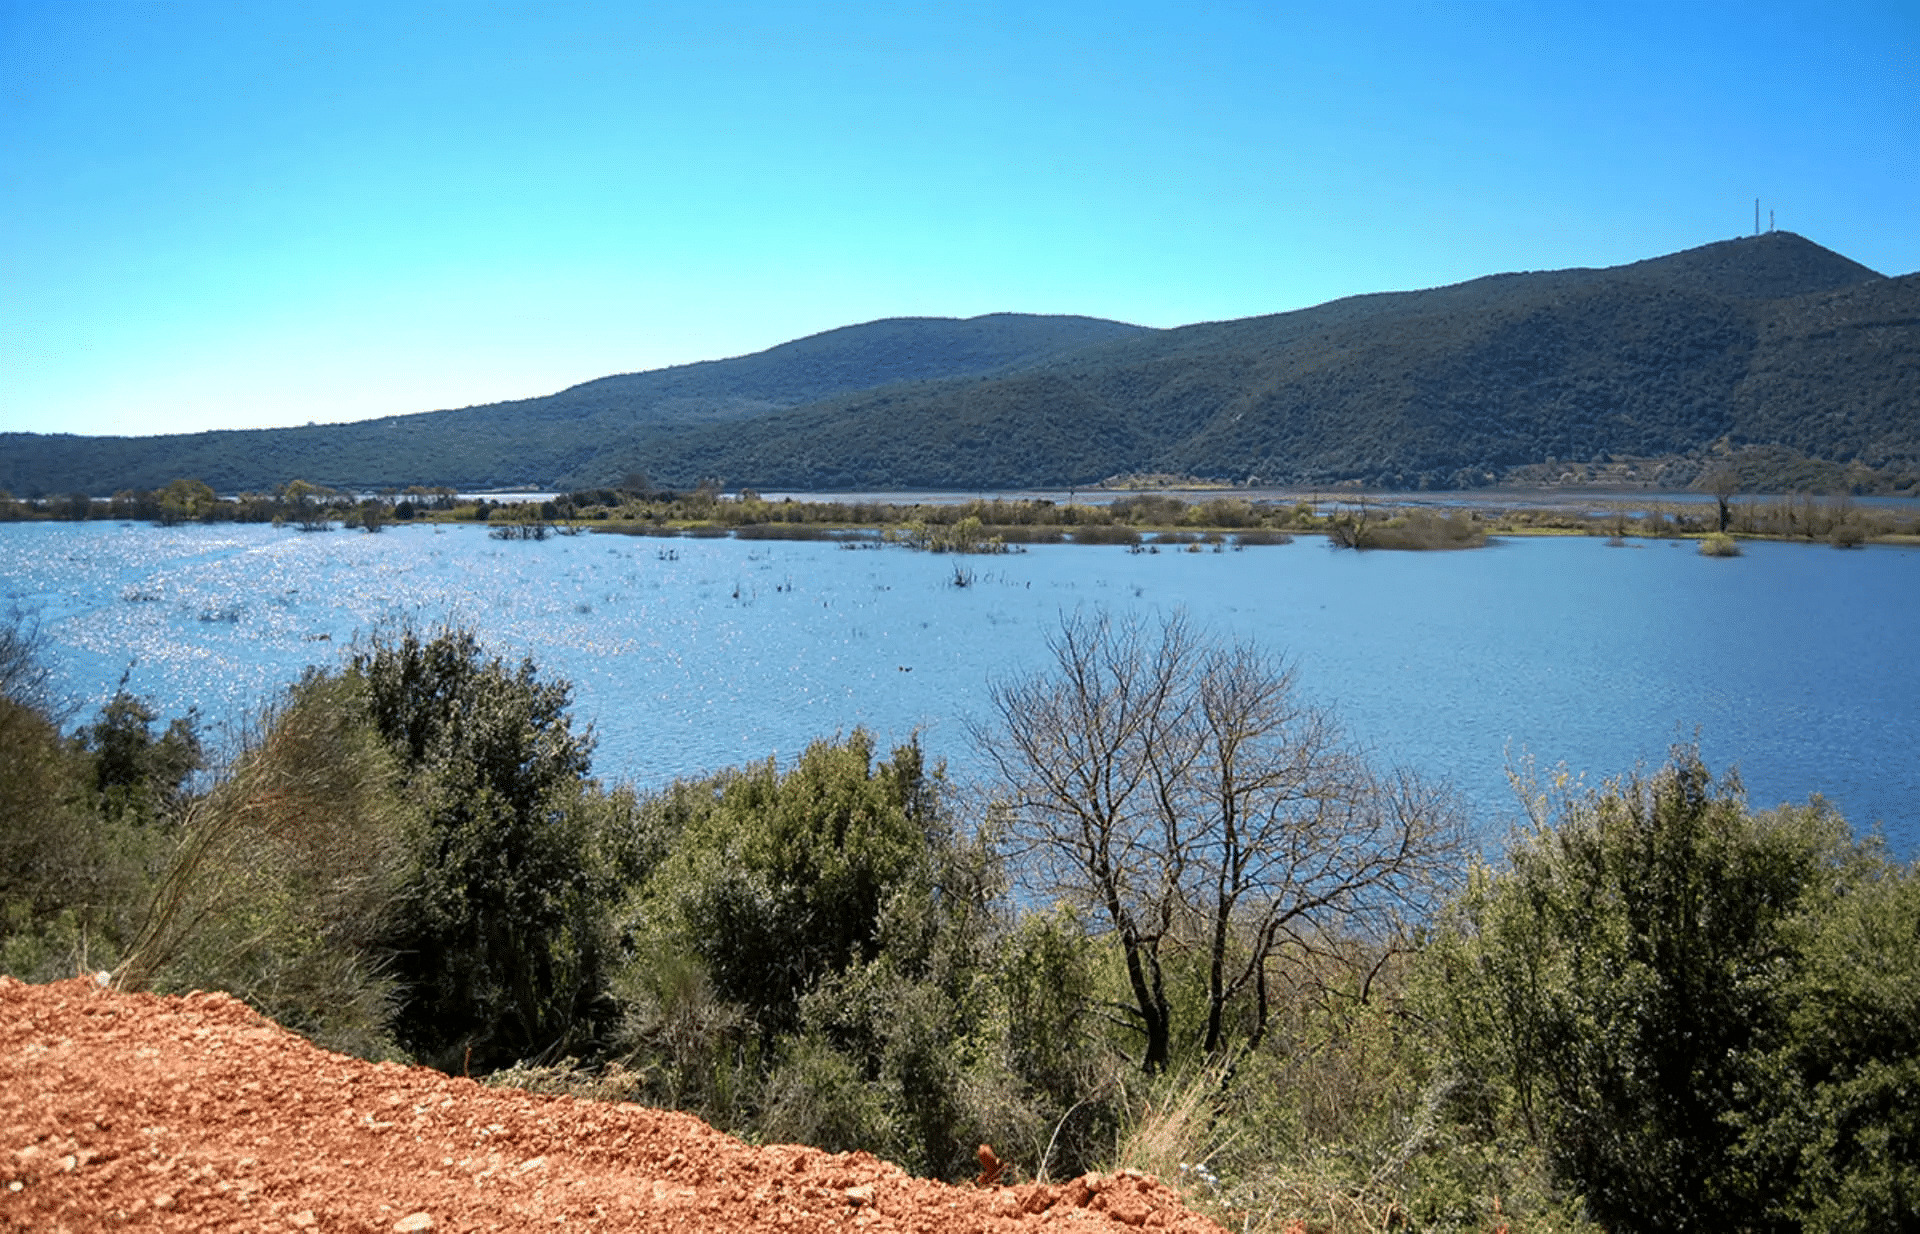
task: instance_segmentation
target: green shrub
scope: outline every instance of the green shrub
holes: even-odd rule
[[[115,980],[124,988],[219,988],[241,997],[272,1018],[328,1047],[379,1058],[395,1053],[386,1031],[394,996],[381,939],[397,901],[409,816],[399,796],[397,768],[370,722],[358,681],[311,674],[265,717],[256,735],[210,790],[187,805],[177,825],[178,841]]]
[[[91,756],[93,787],[98,796],[97,809],[105,816],[144,824],[177,812],[185,804],[189,777],[203,765],[203,754],[192,715],[173,720],[159,738],[152,736],[151,725],[159,716],[146,702],[121,689],[105,704],[95,722],[79,731],[80,747]]]
[[[428,638],[410,630],[371,644],[353,656],[349,675],[363,682],[372,722],[399,762],[408,802],[418,815],[399,912],[381,942],[393,955],[402,994],[394,1029],[403,1047],[440,1069],[488,1070],[530,1057],[588,1051],[598,1041],[615,1013],[606,990],[611,944],[611,909],[618,893],[599,833],[622,807],[587,780],[593,739],[571,729],[568,685],[541,680],[530,659],[513,668],[483,652],[470,632],[445,629]]]
[[[1793,1228],[1821,1168],[1861,1183],[1891,1206],[1912,1202],[1910,1180],[1876,1148],[1912,1135],[1913,1121],[1876,1112],[1883,1096],[1850,1097],[1844,1085],[1860,1079],[1872,1090],[1913,1053],[1913,1029],[1863,1029],[1864,1042],[1851,1042],[1838,1024],[1903,1024],[1914,997],[1897,981],[1875,987],[1873,974],[1911,969],[1891,948],[1912,947],[1913,928],[1895,912],[1880,946],[1837,943],[1862,868],[1842,821],[1821,805],[1751,815],[1734,780],[1716,782],[1692,749],[1679,749],[1661,771],[1612,783],[1599,793],[1552,793],[1533,799],[1535,827],[1512,843],[1506,870],[1479,869],[1426,960],[1426,1006],[1447,1033],[1441,1072],[1471,1100],[1489,1140],[1516,1126],[1545,1151],[1559,1181],[1611,1229]],[[1824,999],[1841,973],[1852,974],[1883,1014],[1857,1018]]]
[[[686,818],[670,852],[649,881],[638,912],[661,950],[698,957],[720,998],[749,1008],[768,1035],[789,1031],[798,1023],[799,999],[817,980],[878,956],[882,910],[897,891],[925,878],[937,820],[935,786],[926,775],[918,746],[901,746],[891,761],[874,766],[872,738],[859,730],[843,743],[815,742],[785,774],[770,762],[718,779],[708,806]]]
[[[972,1173],[974,1149],[982,1141],[1043,1151],[1046,1109],[1007,1065],[1006,1028],[989,969],[995,949],[997,869],[988,847],[953,834],[941,803],[942,782],[911,743],[876,764],[871,737],[858,731],[844,741],[815,743],[785,772],[771,762],[671,790],[641,807],[661,857],[625,912],[631,957],[615,984],[625,1008],[622,1064],[703,1117],[760,1139],[791,1139],[885,1155],[918,1171],[949,1177]]]
[[[1913,865],[1899,866],[1869,849],[1844,872],[1838,897],[1821,900],[1797,925],[1794,949],[1801,961],[1781,992],[1789,1028],[1782,1043],[1761,1063],[1755,1108],[1739,1113],[1743,1159],[1751,1175],[1792,1180],[1780,1211],[1807,1230],[1911,1229],[1920,1226],[1920,1042],[1920,874]]]
[[[831,1151],[876,1151],[896,1142],[896,1130],[882,1092],[849,1059],[818,1038],[793,1039],[783,1059],[766,1081],[766,1107],[757,1128],[764,1141],[808,1144]]]
[[[137,914],[154,871],[174,842],[163,828],[140,826],[154,817],[150,809],[101,817],[97,760],[61,735],[59,724],[47,705],[46,680],[31,632],[17,621],[0,630],[0,970],[27,981],[46,981],[113,966],[137,925]],[[158,784],[130,773],[124,783],[125,792],[156,805],[179,785],[167,772]]]
[[[654,951],[630,962],[616,976],[613,987],[622,1015],[613,1040],[622,1068],[638,1078],[632,1099],[695,1112],[716,1126],[745,1130],[755,1112],[759,1037],[743,1007],[718,998],[699,959],[679,953]]]

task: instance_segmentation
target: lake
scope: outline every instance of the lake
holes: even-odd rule
[[[1154,616],[1183,607],[1200,626],[1256,642],[1294,662],[1303,694],[1327,706],[1382,758],[1453,780],[1485,837],[1497,837],[1514,815],[1504,769],[1525,754],[1599,779],[1662,760],[1669,744],[1694,737],[1716,771],[1736,764],[1756,806],[1825,794],[1861,829],[1879,819],[1898,853],[1912,855],[1920,833],[1920,549],[1748,543],[1740,559],[1702,559],[1691,542],[1532,538],[1463,553],[1341,553],[1315,537],[1242,551],[1131,553],[1120,547],[1036,546],[1026,553],[966,558],[831,543],[581,535],[521,544],[491,540],[482,527],[397,526],[382,534],[306,534],[263,526],[139,527],[97,523],[0,525],[0,602],[39,621],[60,698],[84,721],[122,680],[171,715],[197,706],[213,735],[231,734],[309,664],[335,664],[355,638],[405,622],[469,624],[493,650],[574,682],[577,716],[596,728],[596,774],[647,786],[773,755],[788,761],[811,740],[865,724],[885,743],[915,733],[961,777],[977,769],[968,724],[988,719],[988,684],[1047,663],[1046,639],[1064,613],[1086,606]]]

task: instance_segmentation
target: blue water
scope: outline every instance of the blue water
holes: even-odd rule
[[[1736,765],[1758,806],[1823,794],[1861,828],[1880,820],[1897,852],[1920,848],[1920,550],[1751,544],[1738,560],[1702,559],[1692,543],[1649,542],[1622,548],[1579,537],[1513,541],[1475,553],[1336,553],[1314,538],[1238,552],[1131,554],[1118,547],[1037,546],[1025,554],[962,558],[822,543],[580,536],[527,544],[491,541],[480,528],[397,527],[377,536],[239,527],[150,528],[89,523],[0,525],[0,604],[39,619],[61,697],[82,721],[122,680],[172,714],[195,705],[212,732],[230,734],[307,665],[335,663],[355,638],[402,622],[471,624],[494,650],[574,682],[577,716],[595,725],[598,775],[649,785],[773,755],[789,760],[814,738],[865,725],[886,742],[915,733],[962,778],[979,769],[968,726],[988,719],[988,683],[1045,664],[1045,640],[1063,613],[1085,605],[1153,615],[1184,607],[1201,626],[1255,640],[1296,664],[1299,686],[1382,758],[1453,780],[1489,838],[1515,815],[1505,769],[1525,755],[1601,780],[1695,735],[1715,769]],[[955,567],[973,571],[971,586],[953,586]]]

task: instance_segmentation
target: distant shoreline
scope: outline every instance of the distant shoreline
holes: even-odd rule
[[[1500,486],[1477,489],[1437,490],[1378,490],[1341,487],[1266,487],[1250,488],[1186,486],[1156,487],[1061,487],[1008,490],[763,490],[758,495],[767,502],[791,501],[826,504],[959,505],[972,501],[1045,501],[1096,506],[1131,497],[1164,496],[1191,503],[1228,497],[1255,503],[1267,502],[1336,504],[1366,501],[1384,506],[1415,507],[1549,508],[1607,503],[1648,503],[1660,505],[1697,505],[1714,503],[1715,495],[1699,491],[1625,487],[1564,485],[1560,486]],[[1875,496],[1791,493],[1739,493],[1730,499],[1737,504],[1811,500],[1920,512],[1920,496]],[[565,494],[500,492],[461,495],[501,500],[550,499]]]
[[[1043,543],[1107,544],[1143,551],[1199,551],[1283,543],[1298,535],[1323,535],[1340,548],[1395,550],[1459,550],[1483,547],[1497,537],[1572,536],[1709,541],[1710,555],[1737,556],[1736,540],[1767,539],[1855,548],[1868,543],[1920,544],[1920,498],[1770,496],[1558,487],[1419,492],[1181,487],[1030,490],[993,494],[940,491],[793,493],[722,492],[715,484],[691,491],[596,489],[559,494],[519,491],[492,496],[441,489],[370,495],[293,482],[274,493],[220,497],[204,484],[179,480],[161,492],[121,493],[106,503],[81,497],[0,503],[0,521],[113,521],[164,525],[266,523],[317,533],[342,527],[370,532],[418,523],[484,525],[497,540],[533,540],[590,532],[659,536],[722,536],[776,540],[867,540],[934,552],[999,553]]]

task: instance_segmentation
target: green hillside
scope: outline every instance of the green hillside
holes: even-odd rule
[[[1142,327],[1085,317],[996,314],[963,320],[936,318],[889,319],[828,331],[743,357],[597,379],[546,397],[345,424],[147,437],[0,434],[0,486],[20,495],[158,487],[181,475],[201,478],[223,491],[265,488],[298,477],[339,486],[376,488],[420,483],[482,488],[549,484],[588,465],[606,445],[688,426],[733,421],[806,404],[835,394],[894,382],[990,372],[1035,362],[1100,341],[1142,333]]]
[[[941,487],[970,489],[1089,483],[1120,473],[1161,472],[1239,481],[1449,488],[1484,485],[1520,468],[1698,454],[1714,443],[1837,467],[1920,469],[1920,274],[1890,279],[1791,233],[1766,233],[1615,268],[1503,274],[1436,289],[1355,297],[1280,315],[1156,330],[1085,318],[1000,315],[965,320],[903,319],[846,327],[743,358],[600,379],[546,398],[345,425],[159,438],[0,437],[0,485],[20,494],[155,486],[185,474],[225,489],[262,488],[296,476],[339,485],[598,486],[635,471],[677,487],[712,478],[760,488]]]
[[[1000,487],[1090,482],[1121,472],[1162,472],[1272,483],[1360,482],[1387,487],[1466,487],[1485,483],[1522,464],[1681,454],[1727,437],[1734,444],[1780,444],[1819,458],[1881,465],[1920,458],[1919,275],[1890,280],[1790,233],[1775,233],[1618,268],[1498,276],[1429,291],[1360,297],[1278,316],[1192,326],[1095,347],[1002,376],[861,391],[722,432],[688,433],[635,445],[594,462],[604,472],[621,462],[681,482],[702,474],[778,487],[905,486]]]

